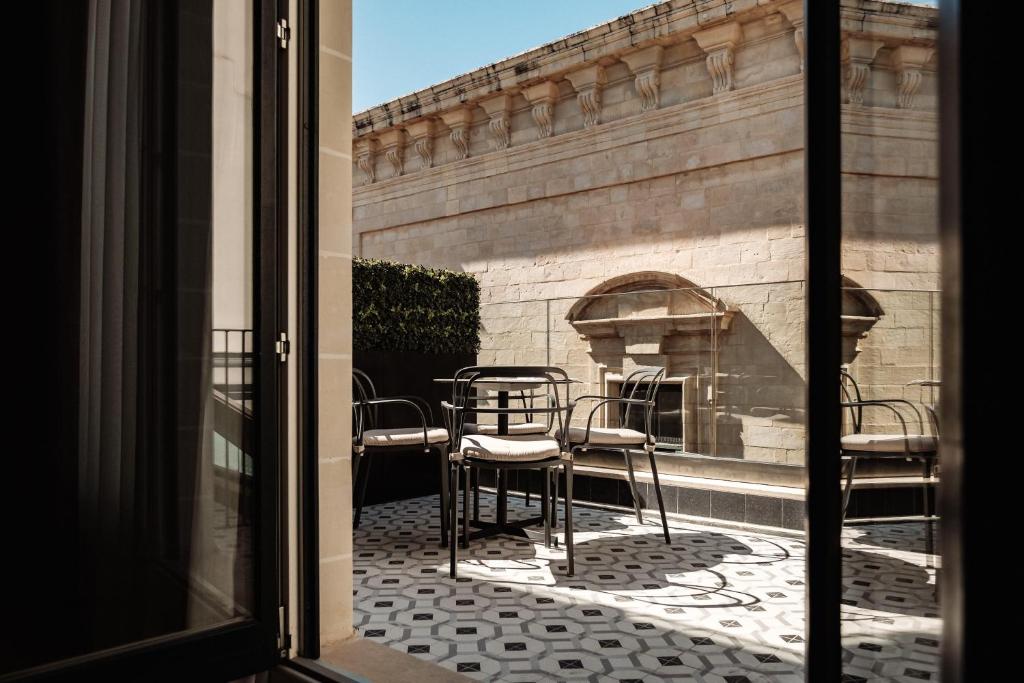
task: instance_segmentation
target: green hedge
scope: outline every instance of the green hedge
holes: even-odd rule
[[[443,354],[454,353],[477,353],[480,345],[480,293],[478,281],[471,274],[380,260],[355,258],[353,262],[353,346],[356,351],[399,351]]]

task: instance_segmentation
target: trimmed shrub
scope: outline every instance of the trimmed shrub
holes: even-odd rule
[[[471,274],[381,260],[353,258],[353,346],[355,351],[386,351],[440,354],[475,354],[480,348],[480,292],[478,280]]]

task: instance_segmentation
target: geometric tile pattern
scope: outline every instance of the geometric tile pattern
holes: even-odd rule
[[[802,683],[804,636],[804,542],[799,538],[742,532],[670,520],[672,545],[665,544],[657,524],[638,525],[632,513],[574,505],[576,576],[566,578],[564,547],[544,549],[541,526],[530,532],[530,540],[493,536],[460,550],[459,579],[447,577],[447,550],[438,547],[437,498],[428,497],[364,507],[362,525],[354,532],[355,626],[362,636],[482,681],[688,681],[712,683]],[[856,603],[845,607],[858,621],[843,633],[851,680],[900,680],[918,670],[935,676],[934,661],[926,656],[927,640],[937,640],[937,629],[924,612],[923,573],[904,571],[905,556],[883,564],[883,531],[849,527],[852,545],[849,584],[870,571],[874,582],[849,591]],[[536,503],[528,509],[521,498],[509,497],[509,519],[536,515]],[[881,587],[888,574],[914,579],[894,593]],[[481,494],[481,517],[493,518],[493,495]],[[864,615],[887,617],[885,624],[860,621]],[[890,605],[900,597],[903,612],[893,614]],[[901,633],[913,619],[914,638]],[[884,572],[855,565],[862,559]],[[907,554],[906,542],[896,552]]]

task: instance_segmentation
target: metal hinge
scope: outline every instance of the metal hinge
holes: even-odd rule
[[[278,20],[276,30],[276,36],[282,49],[287,49],[290,41],[291,33],[287,19],[282,18]]]
[[[286,362],[290,353],[290,342],[286,332],[281,332],[279,335],[279,340],[275,342],[275,352],[279,357],[280,362]]]

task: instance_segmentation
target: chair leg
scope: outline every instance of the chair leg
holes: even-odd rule
[[[551,476],[553,479],[553,489],[550,507],[551,524],[556,527],[558,518],[557,513],[557,501],[559,494],[559,483],[558,468],[556,467],[551,470]]]
[[[469,532],[470,520],[469,515],[470,511],[469,488],[470,477],[473,476],[474,480],[479,478],[479,471],[472,473],[472,468],[466,464],[463,468],[465,474],[466,488],[466,492],[463,498],[463,536],[462,543],[464,548],[468,548],[469,544]]]
[[[442,446],[438,448],[440,460],[440,497],[441,503],[440,508],[441,512],[440,516],[441,520],[441,548],[447,547],[448,539],[448,518],[450,517],[448,501],[449,495],[449,470],[448,451],[447,446]]]
[[[848,506],[852,491],[852,482],[856,465],[856,457],[850,457],[846,479],[845,490],[843,495],[841,523],[845,522]]]
[[[644,524],[640,497],[637,490],[635,475],[629,449],[623,449],[622,452],[626,463],[631,492],[638,524]]]
[[[525,505],[530,507],[531,503],[530,499],[531,497],[531,478],[532,470],[524,470],[522,481],[521,483],[525,493]]]
[[[449,463],[447,476],[449,481],[449,497],[448,506],[449,522],[448,527],[450,536],[449,540],[450,562],[450,578],[456,578],[457,554],[458,538],[457,540],[458,522],[457,504],[459,495],[459,466],[455,463]]]
[[[574,557],[573,534],[572,507],[572,497],[573,465],[571,461],[564,462],[566,477],[565,506],[565,539],[567,555],[568,572],[568,576],[574,576]]]
[[[671,544],[671,541],[661,489],[655,460],[655,456],[653,452],[648,452],[649,457],[653,481],[661,518],[666,544]]]
[[[541,472],[543,473],[542,496],[541,505],[544,522],[544,543],[546,548],[551,548],[551,516],[550,512],[551,508],[550,499],[551,485],[550,474],[550,470],[546,468]]]
[[[480,473],[478,469],[473,475],[473,521],[478,522],[480,518],[480,481],[479,483]],[[469,496],[469,484],[467,479],[467,488],[466,495]],[[471,468],[467,468],[467,472],[469,472]],[[498,476],[496,472],[495,476]]]
[[[357,479],[356,509],[353,521],[353,528],[358,528],[361,518],[361,512],[363,507],[368,481],[371,464],[371,459],[368,454],[364,452],[360,457]]]

